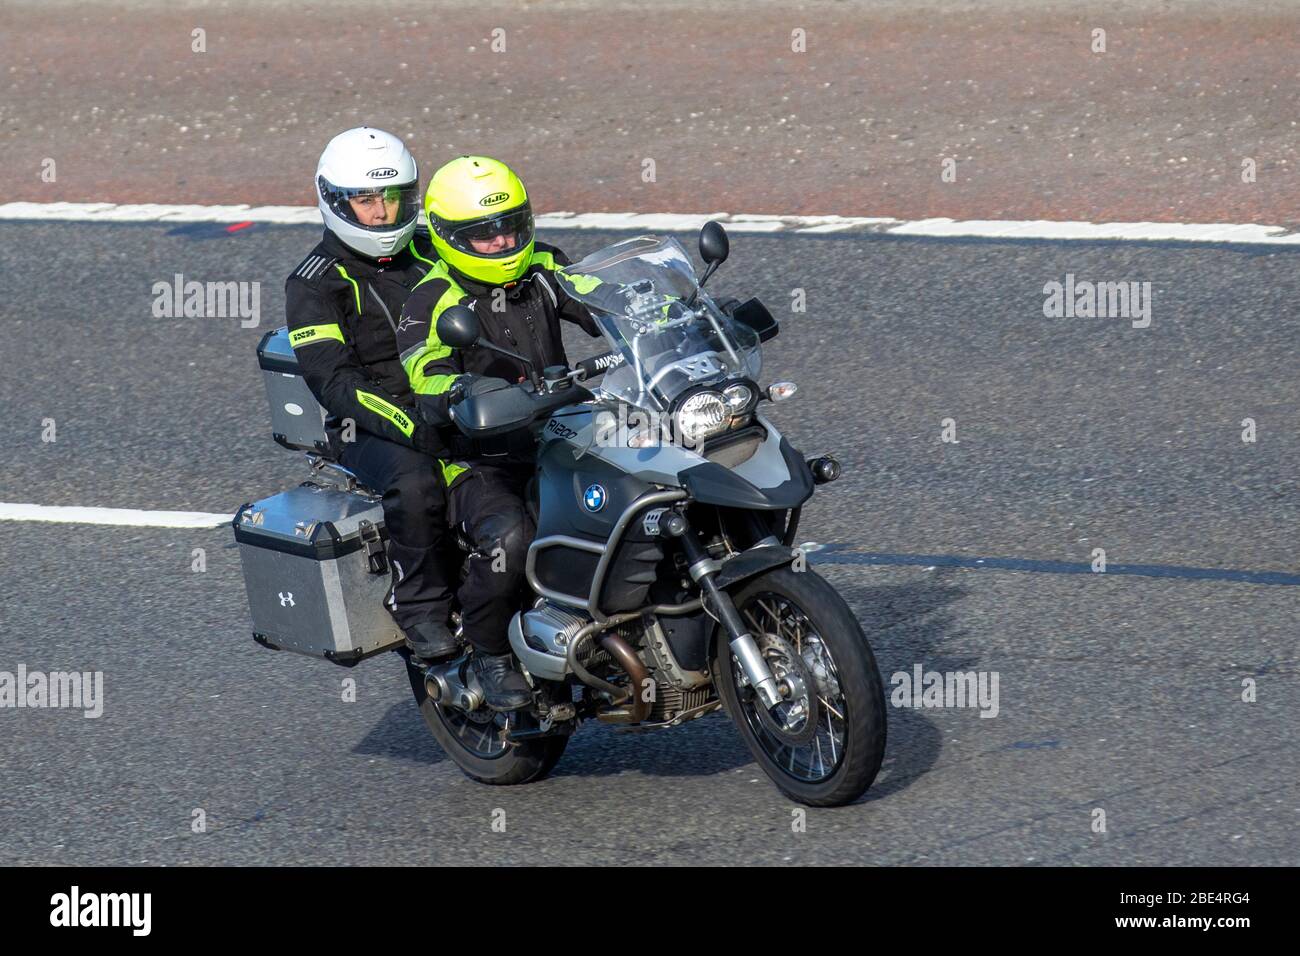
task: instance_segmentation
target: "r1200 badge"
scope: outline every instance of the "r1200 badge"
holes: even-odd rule
[[[561,423],[555,419],[550,419],[547,424],[546,429],[559,437],[566,439],[573,439],[578,435],[577,431]]]

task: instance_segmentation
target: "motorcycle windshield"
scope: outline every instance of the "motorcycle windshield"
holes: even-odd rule
[[[569,295],[589,308],[613,349],[621,353],[626,363],[605,373],[597,394],[653,411],[667,411],[677,397],[688,388],[739,376],[757,380],[762,364],[758,337],[753,330],[732,320],[699,288],[690,258],[677,239],[642,236],[605,247],[556,272]]]

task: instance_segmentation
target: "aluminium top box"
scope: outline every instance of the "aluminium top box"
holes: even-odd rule
[[[231,523],[238,543],[255,638],[264,645],[320,657],[345,665],[403,644],[403,636],[384,605],[391,580],[384,546],[387,538],[380,499],[361,493],[307,483],[241,507]]]
[[[271,411],[273,436],[278,443],[289,449],[329,454],[329,442],[324,426],[326,412],[319,404],[305,382],[291,344],[287,326],[265,333],[257,348],[259,365],[262,370]]]

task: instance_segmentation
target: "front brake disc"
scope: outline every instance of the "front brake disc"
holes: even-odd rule
[[[755,695],[750,702],[760,723],[783,743],[793,747],[801,747],[811,743],[815,737],[820,718],[819,702],[815,692],[810,693],[817,685],[804,660],[785,639],[776,634],[764,633],[755,637],[761,653],[779,684],[789,677],[793,685],[801,690],[770,709],[763,707]],[[801,706],[804,713],[791,713]]]

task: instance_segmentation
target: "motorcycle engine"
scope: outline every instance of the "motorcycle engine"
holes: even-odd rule
[[[716,699],[708,672],[685,669],[675,656],[658,620],[651,618],[648,624],[642,620],[632,621],[611,629],[630,645],[645,664],[655,683],[655,697],[646,723],[669,722]],[[514,648],[531,673],[550,679],[563,679],[567,671],[565,659],[570,642],[591,619],[582,612],[540,600],[537,605],[521,615],[520,636],[525,647]],[[601,677],[620,672],[610,654],[593,641],[580,651],[580,662],[586,668]]]
[[[706,672],[689,670],[683,667],[674,655],[658,619],[651,618],[649,624],[636,621],[614,629],[629,642],[646,665],[655,683],[655,695],[647,723],[671,722],[685,712],[701,707],[716,698],[710,677]]]

